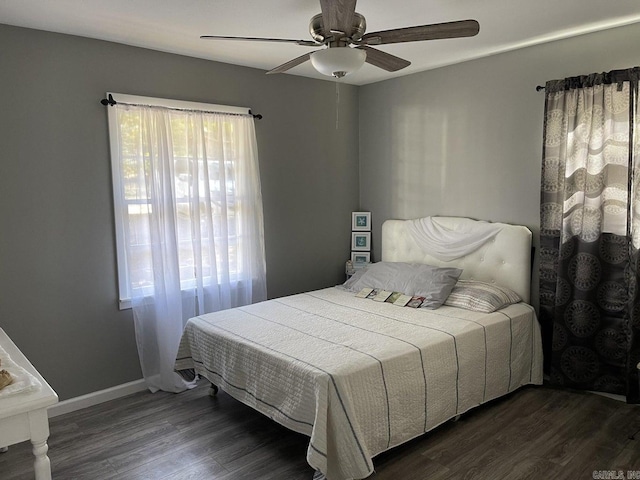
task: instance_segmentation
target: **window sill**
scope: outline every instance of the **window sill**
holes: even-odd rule
[[[118,310],[127,310],[132,309],[132,302],[131,298],[123,298],[118,300]],[[188,298],[193,298],[197,297],[196,290],[197,289],[188,287],[181,290],[183,297],[183,299]],[[231,289],[236,292],[244,290],[245,286],[245,282],[240,281],[230,283]],[[257,281],[255,278],[252,282],[254,289]],[[152,294],[150,294],[144,298],[152,298]]]

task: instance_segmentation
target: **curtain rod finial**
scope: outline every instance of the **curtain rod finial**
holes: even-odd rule
[[[108,105],[112,106],[116,104],[117,103],[113,98],[111,94],[110,95],[109,93],[108,98],[102,99],[100,102],[101,104],[106,106]]]

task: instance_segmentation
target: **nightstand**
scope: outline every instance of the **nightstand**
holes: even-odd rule
[[[0,331],[0,346],[8,355],[13,362],[27,371],[37,379],[41,385],[40,389],[23,393],[16,393],[5,398],[0,396],[0,447],[4,447],[30,439],[33,446],[35,478],[37,480],[51,480],[51,474],[50,461],[47,455],[48,449],[47,441],[49,436],[49,429],[47,407],[54,405],[58,402],[58,396],[1,328]]]

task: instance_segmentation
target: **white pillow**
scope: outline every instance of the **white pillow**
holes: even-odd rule
[[[512,304],[517,303],[522,301],[518,294],[508,288],[485,282],[470,280],[459,280],[444,303],[449,306],[453,306],[465,309],[487,313],[490,313]]]
[[[396,262],[377,262],[357,271],[343,286],[349,291],[358,292],[364,288],[373,288],[402,293],[406,295],[424,297],[422,307],[429,308],[437,308],[442,305],[455,285],[462,271],[458,268],[448,267],[436,267],[431,265],[423,264]]]

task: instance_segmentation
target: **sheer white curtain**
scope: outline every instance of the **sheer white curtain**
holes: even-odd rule
[[[179,342],[186,321],[193,316],[259,301],[266,299],[266,282],[262,204],[254,124],[251,116],[119,104],[114,107],[117,111],[119,162],[123,214],[122,218],[131,301],[134,314],[136,338],[143,375],[150,390],[180,391],[190,387],[173,369]]]

